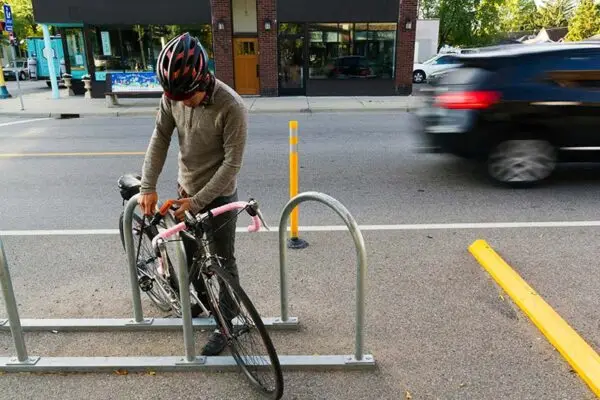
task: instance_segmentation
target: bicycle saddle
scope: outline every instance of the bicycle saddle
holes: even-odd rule
[[[128,200],[135,195],[139,193],[141,185],[141,176],[136,174],[126,174],[121,176],[118,180],[118,186],[120,190],[121,195],[124,200]]]

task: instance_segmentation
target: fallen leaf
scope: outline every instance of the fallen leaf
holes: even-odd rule
[[[405,400],[411,400],[412,398],[412,396],[409,391],[406,391],[405,396]]]
[[[156,375],[156,372],[154,371],[148,371],[148,374],[154,376]]]
[[[503,302],[505,300],[504,296],[500,294],[499,297]]]
[[[114,371],[116,373],[114,374],[121,375],[128,375],[128,371],[126,370],[120,369],[122,370],[118,370]]]

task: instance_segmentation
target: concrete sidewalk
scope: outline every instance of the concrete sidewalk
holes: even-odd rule
[[[61,118],[65,117],[104,116],[116,117],[121,116],[154,116],[157,111],[158,99],[135,99],[129,98],[119,99],[120,106],[108,107],[105,99],[86,99],[82,96],[67,96],[65,90],[61,91],[59,99],[52,99],[51,90],[23,94],[24,111],[21,106],[17,90],[12,90],[13,98],[0,100],[0,116],[36,117],[48,117]],[[345,112],[400,111],[405,112],[413,110],[421,104],[421,98],[416,96],[352,97],[310,97],[301,96],[297,97],[244,97],[250,113]]]

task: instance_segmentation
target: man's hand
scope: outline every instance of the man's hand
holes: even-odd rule
[[[155,191],[151,193],[141,194],[138,201],[142,210],[144,213],[144,215],[153,215],[156,205],[158,201],[158,195]]]
[[[183,198],[178,200],[174,200],[174,204],[178,205],[179,206],[175,212],[174,214],[176,219],[180,221],[183,221],[185,216],[185,211],[189,211],[191,207],[191,204],[192,198]]]

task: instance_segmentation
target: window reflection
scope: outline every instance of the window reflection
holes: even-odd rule
[[[112,72],[151,72],[155,70],[157,58],[164,44],[174,37],[181,33],[188,32],[199,39],[208,53],[209,61],[209,68],[214,71],[214,58],[211,28],[209,24],[200,24],[196,25],[166,25],[162,26],[132,25],[119,28],[112,26],[96,26],[96,33],[93,37],[92,44],[96,74],[96,80],[105,80],[106,74]],[[69,48],[69,52],[72,58],[72,52]]]
[[[83,32],[81,28],[65,29],[65,40],[66,40],[69,57],[69,61],[71,68],[71,75],[78,80],[87,74],[87,70],[85,56],[85,44],[83,36]]]
[[[392,23],[326,23],[326,24],[309,24],[309,79],[391,78],[394,76],[394,55],[396,31],[396,24]]]

